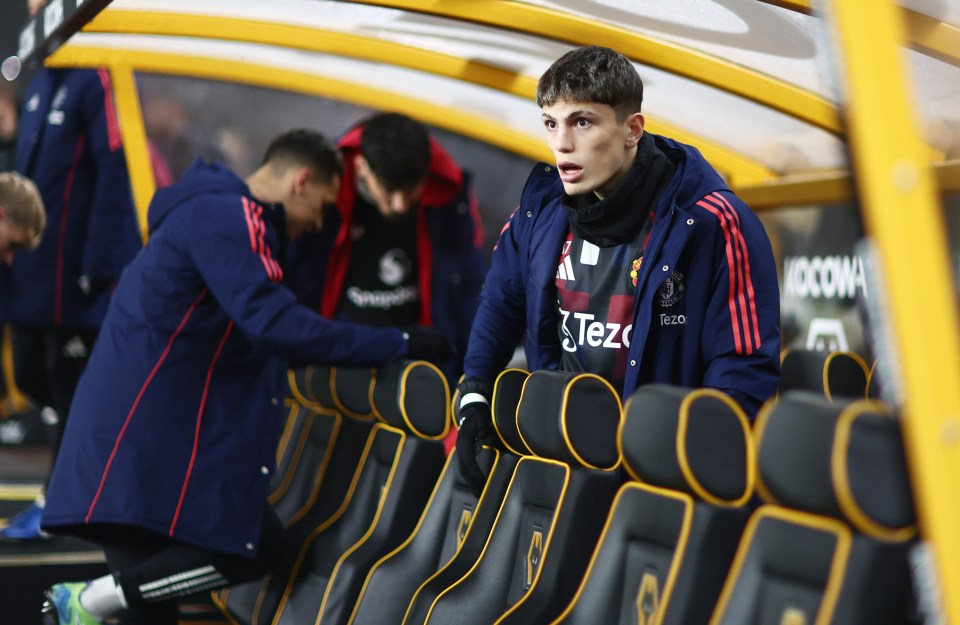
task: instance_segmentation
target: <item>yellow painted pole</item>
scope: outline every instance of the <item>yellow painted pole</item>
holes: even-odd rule
[[[3,326],[0,330],[3,334],[3,338],[2,351],[0,351],[0,358],[3,364],[3,374],[7,390],[7,398],[0,412],[0,419],[5,419],[12,413],[25,411],[29,407],[29,402],[16,385],[15,381],[11,343],[10,326]]]
[[[131,66],[123,64],[111,64],[109,68],[114,89],[117,111],[134,201],[142,236],[145,242],[147,237],[147,210],[155,190],[155,182],[145,129],[133,70]]]
[[[933,556],[935,578],[944,616],[953,624],[960,624],[960,329],[958,325],[957,288],[948,258],[946,229],[931,169],[921,140],[904,64],[906,29],[901,11],[891,0],[830,0],[827,4],[829,21],[837,44],[844,96],[856,185],[867,230],[877,249],[886,283],[888,310],[901,371],[902,413],[909,462],[922,535]]]

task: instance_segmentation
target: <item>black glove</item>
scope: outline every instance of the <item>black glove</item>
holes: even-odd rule
[[[452,358],[453,350],[447,339],[434,328],[418,325],[412,325],[401,328],[408,347],[406,358],[413,360],[425,360],[436,364],[440,364]]]
[[[492,411],[489,403],[490,385],[486,380],[471,378],[460,383],[458,387],[460,394],[459,416],[458,423],[459,430],[456,443],[456,453],[461,477],[479,498],[486,479],[477,461],[477,457],[482,447],[484,440],[492,434]]]

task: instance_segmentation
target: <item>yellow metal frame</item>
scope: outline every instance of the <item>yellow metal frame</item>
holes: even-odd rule
[[[488,144],[537,160],[550,160],[551,156],[542,140],[476,115],[371,87],[301,72],[291,71],[244,61],[230,61],[190,55],[124,50],[66,44],[50,57],[47,64],[56,67],[129,67],[139,71],[228,81],[345,101],[372,108],[381,108],[385,98],[389,98],[391,109],[417,118],[432,125],[470,136]]]
[[[956,495],[960,480],[960,357],[960,323],[943,219],[932,174],[919,135],[900,47],[907,35],[903,17],[893,3],[870,0],[832,0],[828,3],[841,57],[839,65],[846,79],[849,139],[866,228],[878,250],[887,286],[890,316],[903,377],[903,424],[923,537],[932,545],[946,620],[960,624],[960,593],[952,592],[960,587],[960,501]]]
[[[960,593],[946,592],[960,587],[960,499],[954,496],[960,481],[960,363],[960,326],[936,182],[942,192],[960,192],[960,160],[929,166],[930,149],[920,140],[900,48],[907,40],[923,54],[960,66],[960,29],[890,3],[871,0],[829,0],[831,25],[837,29],[848,93],[849,136],[866,228],[876,243],[887,282],[891,318],[903,373],[905,430],[923,537],[932,543],[947,619],[960,624]],[[108,67],[113,81],[138,213],[144,225],[147,206],[155,187],[133,72],[140,71],[225,80],[330,98],[378,109],[387,96],[393,108],[429,123],[536,160],[552,160],[541,139],[475,115],[354,83],[237,61],[218,60],[196,56],[87,47],[67,43],[48,62],[54,66]],[[793,85],[700,52],[560,11],[507,0],[353,0],[357,3],[394,8],[489,25],[580,45],[602,42],[643,63],[749,99],[835,134],[843,134],[838,112],[828,100]],[[364,37],[323,30],[323,41],[308,41],[318,30],[258,23],[256,28],[241,28],[243,20],[226,20],[219,26],[198,15],[185,20],[201,36],[284,45],[411,67],[528,97],[533,93],[533,79],[485,64]],[[731,172],[741,186],[737,192],[755,208],[841,201],[853,198],[853,179],[847,172],[830,172],[760,184],[772,175],[725,148],[710,145],[716,166]],[[170,18],[178,21],[177,35],[184,35],[182,17],[141,16],[125,24],[132,11],[107,11],[90,26],[91,31],[167,33]],[[808,0],[762,0],[776,6],[809,14],[812,6]],[[663,133],[703,146],[705,142],[680,130],[659,125]],[[919,292],[924,305],[915,304]]]
[[[90,47],[67,43],[50,57],[46,65],[57,67],[128,67],[138,71],[221,80],[328,98],[352,103],[371,108],[381,108],[385,98],[389,98],[391,109],[417,118],[426,123],[466,135],[488,144],[537,160],[551,160],[551,155],[541,139],[482,117],[422,100],[367,86],[302,72],[284,70],[247,61],[232,61],[192,55],[134,51],[102,47]]]
[[[376,108],[389,96],[392,108],[431,124],[488,143],[530,159],[551,162],[552,157],[539,136],[527,135],[482,118],[458,111],[376,89],[302,73],[269,71],[248,62],[218,61],[210,58],[83,46],[69,42],[48,59],[47,65],[65,67],[109,67],[111,72],[141,228],[146,234],[146,211],[155,186],[133,72],[140,71],[231,81],[319,96]],[[778,178],[761,164],[674,128],[652,121],[647,125],[650,131],[698,146],[707,158],[728,177],[728,181],[740,197],[757,213],[785,206],[838,203],[853,199],[851,176],[848,171],[838,170]],[[940,191],[960,193],[960,160],[933,164]],[[528,89],[536,89],[531,78],[517,75],[508,93],[524,93],[524,81],[531,81]],[[412,49],[410,65],[422,63],[435,54]],[[480,85],[486,69],[473,74],[475,63],[461,68]],[[455,77],[453,57],[447,57],[440,74]],[[372,60],[394,49],[391,43],[379,53],[365,53],[360,57]]]
[[[953,65],[960,67],[960,28],[934,19],[920,13],[905,9],[903,13],[912,47],[922,53]]]
[[[109,68],[113,86],[118,116],[121,121],[120,128],[135,206],[137,212],[143,240],[146,241],[148,233],[147,218],[147,211],[156,187],[155,179],[140,107],[139,98],[133,69],[129,65],[121,63],[102,64]]]
[[[7,389],[7,398],[0,406],[0,422],[12,413],[25,411],[29,406],[29,401],[16,385],[14,377],[11,333],[10,326],[1,326],[0,330],[3,334],[2,346],[0,346],[0,362],[2,362],[2,373]]]
[[[381,39],[333,30],[276,23],[268,23],[245,19],[171,12],[107,9],[83,28],[86,33],[158,35],[191,37],[252,43],[342,56],[398,66],[467,82],[530,100],[535,98],[537,78],[513,72],[485,63]],[[731,184],[757,184],[775,178],[775,173],[757,160],[689,131],[649,116],[646,128],[656,134],[661,134],[696,146],[712,164],[725,175]],[[461,129],[459,134],[468,134]]]
[[[323,97],[377,109],[389,100],[391,110],[407,114],[428,124],[455,132],[534,160],[552,162],[552,156],[541,138],[529,135],[482,117],[433,103],[366,86],[304,73],[263,66],[248,62],[220,60],[195,56],[123,50],[65,44],[47,60],[47,65],[55,67],[108,67],[114,79],[118,110],[126,151],[134,194],[142,231],[146,232],[146,211],[155,186],[133,73],[139,71],[228,81]]]
[[[838,114],[835,106],[825,98],[791,84],[722,59],[625,29],[555,10],[510,0],[350,0],[355,3],[405,10],[461,20],[568,42],[575,45],[595,45],[600,42],[639,62],[748,99],[806,122],[834,134],[841,134]]]
[[[902,12],[906,21],[907,39],[914,49],[947,63],[960,66],[960,29],[950,24],[945,23],[920,13],[904,8]],[[808,15],[815,14],[810,0],[758,0],[765,3]]]
[[[831,204],[852,201],[854,197],[852,176],[847,169],[781,177],[774,182],[736,187],[736,194],[757,213],[765,212],[786,206],[803,206],[817,204]],[[960,160],[951,160],[932,164],[932,172],[941,193],[960,193]]]

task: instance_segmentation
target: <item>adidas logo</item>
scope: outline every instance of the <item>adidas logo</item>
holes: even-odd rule
[[[568,255],[562,258],[562,260],[558,267],[556,278],[563,280],[573,281],[575,280],[572,261]]]
[[[573,241],[568,240],[565,241],[562,249],[560,263],[559,263],[556,275],[556,279],[571,281],[575,280],[572,262],[570,258],[570,249]]]
[[[556,279],[574,281],[575,279],[573,268],[573,263],[570,256],[572,241],[567,240],[564,244],[556,275]],[[599,247],[587,241],[582,241],[579,264],[594,266],[598,264],[599,256]]]

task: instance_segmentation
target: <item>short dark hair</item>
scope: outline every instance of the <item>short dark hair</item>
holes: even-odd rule
[[[279,168],[307,166],[320,182],[328,182],[342,174],[342,158],[336,148],[323,134],[311,129],[294,129],[285,132],[272,140],[265,153],[263,163]]]
[[[427,177],[431,156],[429,135],[425,127],[417,121],[398,113],[383,113],[372,116],[362,123],[361,144],[361,152],[376,177],[390,190],[404,189],[418,184]]]
[[[621,121],[631,114],[640,112],[643,96],[643,83],[633,64],[623,55],[609,48],[593,46],[576,49],[566,53],[551,65],[541,77],[537,85],[536,100],[539,107],[549,106],[561,101],[602,103],[612,107]]]

